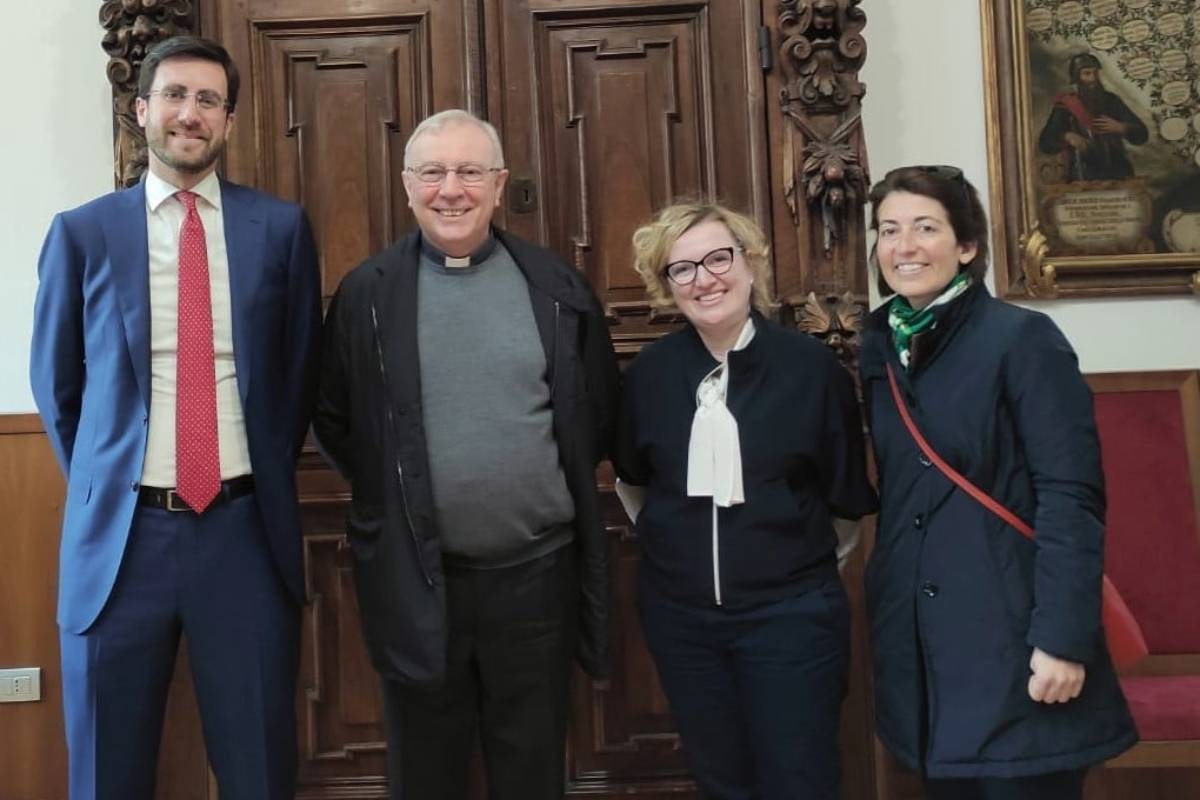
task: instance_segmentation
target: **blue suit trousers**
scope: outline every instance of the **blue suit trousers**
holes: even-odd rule
[[[113,591],[96,622],[81,634],[60,631],[67,740],[70,753],[70,797],[74,800],[153,800],[157,758],[166,700],[181,635],[186,638],[207,751],[223,800],[288,800],[294,796],[296,767],[295,696],[299,658],[299,607],[288,593],[271,556],[255,496],[247,495],[210,508],[203,516],[139,506]]]

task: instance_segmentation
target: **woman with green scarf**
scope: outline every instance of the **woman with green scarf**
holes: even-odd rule
[[[992,298],[982,280],[987,267],[987,223],[978,195],[958,168],[937,166],[894,169],[871,191],[872,227],[877,235],[872,257],[883,295],[894,295],[871,315],[860,361],[864,397],[878,469],[881,506],[876,541],[866,571],[878,737],[899,760],[923,775],[930,800],[1079,799],[1087,767],[1114,756],[1135,743],[1136,734],[1104,643],[1100,617],[1105,501],[1100,453],[1090,393],[1071,347],[1049,317]],[[1028,540],[949,475],[940,461],[1036,531]]]

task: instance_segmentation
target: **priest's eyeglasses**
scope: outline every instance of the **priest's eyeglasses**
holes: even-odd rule
[[[501,171],[501,167],[488,168],[477,164],[463,164],[456,167],[451,167],[438,163],[430,163],[406,168],[407,171],[415,175],[421,182],[432,185],[442,183],[451,172],[455,173],[461,183],[467,185],[479,185],[488,174]]]

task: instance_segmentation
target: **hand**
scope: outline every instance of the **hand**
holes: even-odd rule
[[[1080,134],[1068,131],[1063,134],[1064,139],[1069,146],[1078,151],[1086,150],[1089,145],[1089,140]]]
[[[1127,130],[1126,124],[1108,116],[1102,116],[1095,117],[1092,127],[1095,131],[1102,134],[1116,134],[1124,136]]]
[[[1034,701],[1046,703],[1065,703],[1079,696],[1085,680],[1085,668],[1083,664],[1055,657],[1035,647],[1030,662],[1031,675],[1028,686],[1029,695]]]

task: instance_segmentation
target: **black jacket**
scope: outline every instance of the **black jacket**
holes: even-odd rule
[[[366,643],[375,668],[385,677],[410,684],[437,683],[444,675],[447,637],[442,561],[430,481],[422,413],[416,321],[420,237],[416,232],[360,265],[343,280],[330,306],[323,331],[329,357],[323,363],[314,430],[324,453],[352,485],[352,506],[347,524]],[[605,671],[607,654],[607,553],[595,486],[595,466],[607,450],[619,399],[619,374],[604,314],[584,278],[549,251],[500,231],[495,232],[528,281],[532,307],[547,360],[555,438],[566,480],[575,504],[575,546],[579,547],[581,584],[579,661],[593,675]]]
[[[721,604],[730,608],[745,608],[794,596],[836,575],[834,516],[856,519],[875,510],[876,500],[865,473],[865,446],[852,378],[825,347],[810,337],[786,329],[755,314],[756,335],[744,350],[730,352],[727,406],[739,425],[745,503],[718,510],[718,561],[714,570],[711,497],[689,497],[686,490],[689,443],[698,385],[717,364],[690,324],[643,350],[626,371],[616,467],[625,480],[647,487],[646,502],[636,525],[644,556],[640,570],[665,595],[692,605],[713,606],[717,599],[714,575],[719,573]]]
[[[866,571],[878,736],[901,761],[936,778],[1027,775],[1079,768],[1117,755],[1137,739],[1105,646],[1100,623],[1105,497],[1092,398],[1069,345],[1049,317],[993,299],[978,285],[954,302],[938,326],[916,345],[915,372],[906,374],[895,355],[886,321],[886,307],[872,314],[860,361],[866,407],[879,473],[881,504],[876,540]],[[1034,527],[1037,540],[1032,543],[963,492],[923,457],[897,413],[885,375],[891,363],[918,428],[943,459]],[[1086,665],[1082,695],[1066,704],[1048,705],[1030,700],[1027,689],[1032,648]]]

